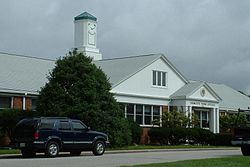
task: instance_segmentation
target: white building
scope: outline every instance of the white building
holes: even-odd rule
[[[118,102],[125,104],[124,112],[126,117],[132,118],[143,127],[148,128],[152,127],[152,119],[160,118],[163,112],[171,111],[174,108],[184,112],[188,115],[195,114],[199,117],[201,127],[209,129],[215,133],[219,133],[219,118],[220,114],[224,114],[230,112],[237,112],[238,108],[247,109],[250,107],[250,98],[227,86],[222,84],[215,84],[198,81],[188,81],[163,54],[156,54],[128,57],[108,59],[102,59],[102,56],[96,46],[96,37],[97,20],[95,17],[85,12],[75,18],[75,46],[80,51],[93,58],[95,64],[103,69],[112,85],[112,90]],[[30,109],[35,108],[35,100],[39,90],[47,81],[46,76],[50,70],[54,67],[55,60],[44,59],[6,53],[0,53],[0,108],[15,108]]]

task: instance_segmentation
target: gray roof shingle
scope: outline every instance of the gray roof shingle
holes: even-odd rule
[[[101,68],[105,73],[109,79],[110,83],[113,85],[115,85],[126,79],[138,71],[142,69],[146,66],[150,64],[157,59],[163,55],[160,54],[153,54],[149,55],[136,56],[119,58],[110,59],[106,59],[97,61],[93,61],[96,66]]]
[[[193,83],[189,83],[185,85],[181,88],[171,95],[171,97],[185,97],[189,95],[197,89],[203,85],[203,82],[191,82]]]
[[[222,100],[221,99],[220,105],[219,103],[221,109],[232,110],[237,111],[238,108],[244,109],[248,109],[249,106],[250,108],[250,98],[231,88],[230,87],[223,84],[218,84],[208,83],[209,86],[220,96]]]
[[[46,76],[49,72],[54,66],[54,60],[44,59],[18,55],[11,54],[0,52],[0,90],[1,92],[12,93],[22,93],[37,94],[41,87],[44,86],[47,80]]]
[[[53,69],[55,65],[55,60],[37,58],[33,57],[12,54],[0,52],[0,92],[13,93],[22,93],[37,94],[41,87],[44,86],[47,81],[46,77],[49,73],[49,71]],[[146,66],[151,63],[155,60],[162,56],[161,54],[150,54],[152,55],[147,55],[128,57],[123,58],[105,59],[104,60],[94,61],[94,64],[102,69],[108,77],[112,85],[116,84],[127,78],[136,72],[142,69]]]

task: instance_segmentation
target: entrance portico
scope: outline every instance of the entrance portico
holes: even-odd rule
[[[172,106],[177,106],[177,109],[185,113],[187,117],[188,115],[191,121],[193,116],[195,116],[198,121],[198,126],[205,129],[209,129],[211,132],[215,133],[219,133],[219,103],[220,99],[218,95],[205,83],[201,82],[197,83],[190,83],[186,85],[171,96],[172,100],[170,104]]]

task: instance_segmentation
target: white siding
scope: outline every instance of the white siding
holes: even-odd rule
[[[145,97],[145,99],[150,99],[151,97],[154,101],[158,98],[162,98],[158,101],[161,103],[166,100],[161,100],[164,99],[168,99],[170,95],[182,87],[185,83],[170,67],[164,60],[160,58],[151,64],[135,74],[112,89],[112,92],[116,94],[117,100],[121,102],[125,101],[129,101],[133,103],[136,103],[135,98],[136,97]],[[157,87],[152,85],[152,76],[153,70],[167,72],[167,87]],[[127,96],[122,98],[118,97],[119,94],[125,94],[135,96],[131,97]],[[165,102],[164,105],[166,104]]]
[[[201,88],[196,91],[191,95],[188,97],[188,98],[200,100],[216,101],[218,100],[212,95],[208,89],[203,86]],[[203,98],[201,95],[201,90],[204,89],[205,91],[205,95]]]

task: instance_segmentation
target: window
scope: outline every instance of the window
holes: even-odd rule
[[[11,108],[11,102],[12,100],[11,99],[13,98],[9,97],[0,97],[0,109],[9,108]]]
[[[153,71],[153,85],[156,85],[156,71]]]
[[[128,119],[130,119],[134,120],[134,105],[132,104],[127,104],[126,107],[126,113],[127,111],[126,115]]]
[[[71,130],[70,123],[67,121],[60,121],[59,128],[59,130]]]
[[[207,111],[196,111],[194,112],[197,118],[198,118],[199,124],[198,126],[202,128],[209,128],[209,112]]]
[[[153,78],[152,76],[153,80],[153,85],[156,86],[166,87],[167,85],[167,74],[166,72],[158,71],[153,71]]]
[[[148,105],[145,105],[144,111],[145,115],[145,123],[144,121],[145,125],[151,125],[152,123],[152,106]]]
[[[153,120],[159,120],[160,118],[160,106],[153,106]]]
[[[31,105],[31,110],[36,111],[36,99],[31,99],[32,103],[31,101],[32,105],[31,103],[32,107]]]
[[[51,119],[42,119],[41,122],[40,129],[45,130],[50,130],[54,128],[54,126],[55,120]]]
[[[85,127],[82,123],[78,122],[72,122],[73,128],[74,130],[78,131],[82,131],[86,129],[86,125]]]
[[[143,124],[143,105],[136,105],[136,122],[139,124]]]
[[[151,126],[153,125],[152,122],[154,119],[160,119],[161,111],[161,106],[144,105],[140,104],[126,104],[125,107],[125,114],[126,118],[131,119],[136,122],[140,125],[147,125]]]
[[[202,123],[202,128],[209,128],[208,116],[208,112],[206,112],[202,111],[201,113]]]

